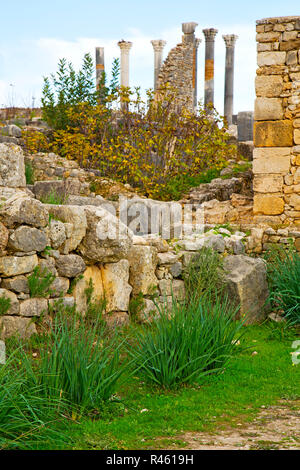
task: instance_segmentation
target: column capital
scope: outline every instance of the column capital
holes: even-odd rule
[[[132,42],[128,41],[127,41],[122,40],[118,42],[118,46],[120,47],[121,51],[123,51],[129,53],[129,52],[132,47]]]
[[[195,33],[195,30],[198,25],[198,23],[194,22],[189,22],[185,23],[182,23],[182,32],[185,34],[191,34]]]
[[[209,29],[204,29],[202,30],[205,37],[206,42],[214,42],[216,36],[218,32],[218,30],[213,28],[207,28]]]
[[[199,46],[202,41],[202,39],[198,38],[196,38],[195,41],[195,46],[197,50]]]
[[[230,47],[234,47],[238,38],[238,36],[233,34],[231,35],[224,35],[222,36],[225,42],[226,48]]]
[[[151,43],[155,52],[159,52],[163,51],[164,48],[167,42],[164,40],[151,40]]]

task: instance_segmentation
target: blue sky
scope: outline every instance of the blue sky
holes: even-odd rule
[[[40,0],[14,0],[10,2],[6,0],[0,0],[1,11],[0,46],[0,106],[13,104],[30,107],[34,95],[37,104],[40,97],[43,76],[55,71],[58,58],[65,57],[78,67],[85,52],[91,52],[94,57],[94,46],[105,46],[105,65],[108,73],[113,58],[119,56],[118,40],[125,39],[133,42],[130,58],[130,85],[139,85],[144,89],[153,86],[153,51],[150,39],[167,39],[165,54],[181,40],[181,22],[194,21],[199,24],[196,31],[198,37],[203,38],[199,50],[198,94],[203,99],[204,63],[204,44],[202,28],[214,27],[219,30],[216,40],[216,54],[215,103],[219,112],[223,113],[223,102],[225,47],[222,34],[239,34],[239,39],[236,46],[235,101],[235,112],[253,109],[256,62],[255,20],[266,17],[277,16],[300,15],[300,0],[289,0],[284,3],[280,0],[254,0],[250,1],[214,0],[154,0],[150,1],[126,0],[105,1],[101,0],[54,0],[47,2]]]

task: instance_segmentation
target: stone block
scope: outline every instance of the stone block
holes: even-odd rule
[[[84,272],[86,266],[82,258],[78,255],[74,254],[69,254],[71,255],[61,255],[56,261],[56,268],[60,276],[70,278],[75,277]]]
[[[279,215],[283,213],[284,209],[284,200],[282,197],[275,195],[256,194],[254,197],[254,204],[253,209],[254,215],[262,214],[263,215]]]
[[[48,303],[47,299],[41,298],[31,298],[29,299],[24,301],[20,303],[20,316],[27,317],[40,317],[42,313],[43,314],[48,312]]]
[[[281,120],[277,121],[260,121],[254,123],[254,143],[255,147],[291,147],[293,144],[293,130],[292,121],[286,120]]]
[[[254,149],[253,172],[255,174],[270,174],[268,173],[286,175],[289,173],[291,160],[290,153],[292,149],[284,147],[274,148],[261,148],[263,147]]]
[[[257,175],[254,177],[253,184],[253,188],[254,192],[265,193],[273,193],[282,192],[283,184],[283,176],[279,175],[265,174],[267,175]]]
[[[294,142],[297,146],[298,145],[300,144],[300,129],[294,129]]]
[[[257,60],[258,66],[268,66],[281,65],[285,64],[286,58],[286,52],[280,52],[274,51],[276,52],[262,52],[258,53]]]
[[[258,33],[256,36],[256,41],[261,43],[265,43],[276,42],[279,40],[281,33],[279,32],[273,31],[269,31],[271,32]]]
[[[133,289],[133,295],[137,295],[141,292],[145,295],[153,293],[153,288],[156,287],[158,282],[155,273],[156,267],[158,262],[157,251],[155,247],[134,245],[129,251],[128,258],[130,265],[130,273],[129,282]],[[168,259],[169,253],[162,253],[159,255],[163,258]]]
[[[24,157],[22,149],[18,145],[10,144],[0,143],[0,186],[14,187],[17,188],[24,187],[26,186],[25,171]]]
[[[35,255],[30,255],[28,256],[21,256],[23,257],[15,256],[7,256],[0,258],[0,273],[4,277],[11,277],[32,272],[38,264],[38,257]]]
[[[128,283],[129,277],[129,264],[128,260],[123,259],[116,263],[111,263],[101,266],[101,271],[103,284],[103,288],[105,293],[106,305],[106,312],[117,311],[127,312],[129,308],[129,301],[132,288]]]
[[[255,104],[254,119],[257,121],[280,120],[283,118],[283,112],[282,99],[278,98],[261,98],[263,97],[255,99]]]
[[[27,318],[15,316],[2,316],[0,319],[0,334],[2,338],[7,338],[11,336],[19,335],[21,338],[25,339],[29,338],[33,334],[37,333],[36,327],[31,318]]]
[[[283,87],[283,80],[282,76],[276,76],[278,75],[270,76],[266,76],[262,75],[260,76],[256,76],[255,82],[255,86],[256,92],[257,97],[265,97],[269,98],[278,97],[282,93]]]
[[[9,239],[8,247],[14,251],[26,252],[30,252],[35,251],[40,252],[44,250],[48,243],[48,240],[45,232],[36,228],[25,226],[21,226],[12,233]]]
[[[296,50],[300,49],[300,38],[296,38],[298,39],[294,39],[286,41],[280,43],[280,51],[289,51]]]
[[[6,289],[2,288],[0,288],[0,298],[10,299],[10,307],[7,312],[4,312],[5,314],[10,315],[18,315],[19,313],[19,303],[16,294]]]

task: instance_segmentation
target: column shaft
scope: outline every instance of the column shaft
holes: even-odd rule
[[[205,97],[204,101],[205,107],[212,106],[214,105],[214,55],[215,41],[215,37],[218,31],[218,30],[212,28],[210,29],[204,29],[203,31],[205,38]]]
[[[224,115],[227,121],[228,125],[232,125],[233,105],[234,83],[234,63],[235,47],[235,43],[238,37],[239,36],[233,35],[227,35],[223,36],[226,46],[226,51],[225,74],[225,80],[224,103]]]
[[[96,87],[98,88],[102,78],[103,73],[105,73],[104,58],[104,48],[102,47],[96,47],[96,51],[95,49],[96,55]]]

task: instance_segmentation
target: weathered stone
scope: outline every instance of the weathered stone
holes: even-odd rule
[[[9,236],[9,232],[7,228],[0,222],[0,253],[4,251],[7,245]]]
[[[13,144],[4,144],[0,143],[0,186],[16,187],[25,187],[26,185],[25,173],[24,156],[21,147],[17,146]]]
[[[56,276],[58,275],[57,271],[55,267],[55,259],[51,257],[50,259],[50,257],[47,259],[40,259],[39,262],[39,266],[41,271],[46,271],[51,273]]]
[[[185,299],[185,285],[184,281],[176,279],[172,281],[172,285],[173,297],[176,299],[181,301]]]
[[[257,42],[266,43],[275,42],[279,40],[280,36],[280,32],[272,31],[269,32],[259,33],[256,35],[256,38]]]
[[[300,144],[300,129],[294,129],[294,142],[296,145]]]
[[[255,192],[264,193],[273,193],[282,192],[283,184],[283,176],[279,175],[267,174],[265,175],[256,175],[253,181],[253,189]]]
[[[9,277],[18,276],[18,275],[32,272],[38,264],[38,257],[35,255],[31,255],[29,256],[25,256],[21,257],[15,256],[10,256],[0,257],[0,272],[3,277]]]
[[[255,106],[254,119],[258,121],[277,120],[281,120],[283,117],[283,111],[282,100],[279,98],[268,98],[262,97],[255,100]]]
[[[236,304],[240,306],[240,316],[246,315],[246,323],[250,324],[264,319],[266,315],[265,303],[268,297],[268,290],[266,268],[264,261],[258,258],[256,259],[241,255],[233,255],[225,258],[224,262],[224,266],[226,273],[226,284],[230,299],[235,300]]]
[[[84,208],[87,219],[87,229],[86,234],[79,247],[79,250],[86,259],[93,262],[115,262],[127,257],[128,252],[132,244],[132,232],[112,214],[102,208],[96,208],[89,206]]]
[[[10,124],[1,128],[1,134],[13,137],[20,138],[22,135],[22,131],[20,127],[14,124]]]
[[[62,306],[65,308],[71,308],[75,306],[75,300],[73,296],[65,296],[67,297],[62,297],[50,299],[48,301],[49,309],[53,310],[54,312],[60,309],[61,305]]]
[[[18,335],[22,338],[25,339],[29,338],[32,334],[36,334],[37,332],[35,324],[31,320],[30,318],[26,318],[15,316],[2,316],[0,319],[0,334],[2,338],[7,338],[13,336]]]
[[[283,42],[280,43],[280,51],[287,51],[296,50],[300,49],[300,39],[293,39],[291,40],[290,40]]]
[[[128,311],[129,305],[129,301],[132,288],[128,283],[129,275],[129,264],[128,260],[123,259],[116,263],[111,263],[101,266],[101,273],[106,302],[106,311]]]
[[[31,298],[29,299],[24,301],[20,303],[20,316],[25,317],[40,317],[42,313],[43,314],[47,313],[48,309],[48,303],[47,299],[41,298]]]
[[[176,263],[178,260],[178,255],[177,255],[173,253],[169,252],[167,253],[158,253],[157,258],[158,256],[158,265],[167,265]]]
[[[298,63],[297,51],[289,51],[288,53],[287,51],[286,64],[289,65],[297,65]]]
[[[10,307],[7,312],[4,313],[7,315],[18,315],[19,311],[19,303],[16,295],[8,290],[4,288],[0,288],[0,298],[5,298],[10,300]]]
[[[129,282],[133,289],[133,295],[137,295],[141,292],[145,295],[153,293],[153,288],[157,286],[157,280],[155,272],[158,261],[156,247],[140,246],[135,245],[129,250],[128,258],[130,265],[130,273]],[[163,257],[166,258],[169,253],[162,253]]]
[[[0,340],[0,365],[6,363],[6,346],[4,341]]]
[[[144,322],[151,323],[155,317],[156,318],[158,315],[158,311],[156,306],[152,300],[148,299],[144,299],[144,304],[141,312],[139,316],[139,320],[144,323]]]
[[[182,264],[181,262],[177,262],[175,263],[170,265],[169,270],[169,271],[174,278],[176,278],[180,276],[182,272]]]
[[[56,268],[60,276],[69,278],[74,277],[84,272],[86,266],[83,260],[79,255],[74,254],[71,254],[67,255],[61,255],[56,261]]]
[[[70,224],[68,228],[71,232],[71,235],[67,237],[67,239],[60,247],[60,253],[67,254],[72,251],[76,250],[83,238],[86,234],[87,222],[85,213],[84,208],[77,206],[68,206],[62,205],[58,206],[54,205],[45,205],[45,206],[49,212],[50,216],[52,216],[56,219],[64,223],[65,225]]]
[[[259,194],[254,195],[254,202],[253,211],[255,215],[259,214],[270,215],[278,215],[283,213],[284,209],[284,201],[282,197],[275,195]]]
[[[280,174],[285,175],[289,173],[291,160],[290,156],[291,148],[282,148],[260,148],[254,149],[253,172],[255,174],[269,174],[272,170],[272,174]]]
[[[225,242],[223,237],[221,236],[223,235],[212,235],[205,239],[204,246],[208,247],[220,253],[223,253],[225,250]]]
[[[17,224],[19,225],[24,224],[36,227],[45,227],[47,224],[49,219],[49,215],[46,209],[41,202],[29,197],[24,193],[18,193],[5,201],[0,208],[0,218],[4,221],[6,226],[10,228]]]
[[[51,243],[51,245],[54,249],[58,249],[66,240],[66,232],[65,225],[63,222],[56,220],[51,220],[49,230],[49,235]]]
[[[70,284],[70,282],[68,278],[58,277],[54,279],[54,280],[50,287],[50,291],[51,291],[50,297],[55,297],[64,296],[68,291]]]
[[[275,51],[277,52],[262,52],[258,53],[257,60],[258,66],[266,66],[283,65],[285,64],[286,56],[286,52],[279,52]]]
[[[106,322],[108,327],[112,329],[116,328],[117,327],[121,327],[129,324],[129,316],[127,312],[123,311],[119,312],[112,312],[107,315],[105,315],[104,319]]]
[[[48,243],[48,240],[45,233],[39,229],[25,226],[21,226],[13,232],[9,239],[9,248],[15,251],[28,252],[36,251],[39,252],[44,250]]]
[[[1,287],[18,293],[24,293],[28,294],[29,292],[28,279],[24,276],[21,275],[13,278],[7,278],[2,280]]]
[[[293,129],[292,122],[288,120],[280,120],[276,121],[260,121],[254,123],[254,145],[257,147],[291,147],[293,144]]]
[[[292,194],[290,198],[289,203],[296,211],[300,211],[300,195],[296,194]]]
[[[65,181],[61,180],[53,180],[48,181],[39,181],[35,182],[33,187],[33,191],[37,199],[46,202],[49,197],[53,196],[57,199],[63,201],[58,203],[60,204],[63,203],[67,196],[66,194]]]

